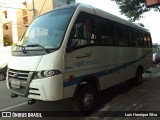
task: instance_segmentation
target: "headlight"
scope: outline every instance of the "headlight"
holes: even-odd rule
[[[45,70],[43,71],[38,71],[35,73],[35,77],[33,78],[37,79],[40,79],[49,77],[60,74],[62,73],[58,70]]]

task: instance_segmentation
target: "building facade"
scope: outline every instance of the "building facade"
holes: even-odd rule
[[[4,42],[5,41],[13,43],[17,43],[20,38],[24,32],[34,19],[40,15],[49,11],[57,7],[71,3],[74,3],[74,1],[66,0],[0,0],[0,43]]]

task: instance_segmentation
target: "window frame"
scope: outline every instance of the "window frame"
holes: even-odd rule
[[[85,12],[80,12],[78,15],[74,24],[76,23],[76,22],[80,15],[81,16],[85,15],[86,16],[92,20],[92,23],[94,20],[94,34],[95,36],[93,40],[96,41],[96,44],[90,44],[79,46],[76,47],[68,51],[71,51],[87,47],[94,46],[105,46],[122,47],[139,48],[147,48],[152,46],[152,42],[151,37],[149,31],[147,31],[140,29],[127,25],[117,22],[113,20],[111,20],[107,18],[103,18],[103,17],[92,14]],[[103,22],[104,22],[105,25],[104,28],[107,32],[106,26],[107,28],[107,23],[111,23],[113,24],[113,28],[112,30],[114,35],[113,40],[113,44],[110,45],[108,44],[103,43],[100,37],[101,33],[100,32],[100,28],[101,30],[100,23]],[[118,45],[119,38],[118,37],[119,32],[118,29],[120,28],[125,30],[124,35],[121,36],[124,37],[122,41],[123,43],[122,45]],[[148,47],[145,46],[145,43],[144,38],[147,33],[148,37],[147,38],[149,39],[147,45],[148,43]],[[70,35],[68,40],[67,47],[68,45],[68,44],[71,38],[70,39]],[[132,35],[131,37],[131,31],[133,35],[134,33],[134,38]],[[127,33],[127,38],[126,36]],[[131,38],[133,37],[133,39]],[[73,27],[72,28],[73,30]],[[70,34],[71,36],[71,33]],[[106,34],[107,36],[107,33]],[[128,44],[125,44],[126,43]],[[68,50],[68,47],[67,48]]]
[[[67,52],[69,52],[79,49],[92,46],[98,46],[99,45],[96,40],[97,40],[96,27],[96,16],[86,12],[80,12],[77,17],[72,27],[69,37],[67,44]],[[95,43],[91,44],[86,44],[74,47],[71,47],[70,45],[72,41],[71,42],[72,38],[72,37],[74,26],[75,25],[77,21],[81,16],[85,16],[90,19],[93,24],[92,23],[92,28],[94,29],[92,29],[94,33],[91,35],[95,34],[94,35],[93,39],[84,38],[86,39],[82,38],[79,38],[80,39],[85,40],[89,40],[93,42],[95,41]],[[78,39],[78,38],[74,38],[74,39]]]
[[[99,42],[99,45],[102,46],[116,46],[116,37],[115,26],[115,22],[108,19],[105,19],[101,17],[100,17],[95,21],[97,21],[96,24],[97,38]],[[102,29],[100,24],[102,24],[100,23],[104,22],[104,25],[103,26],[105,30],[106,31],[104,35],[106,35],[106,37],[110,37],[112,40],[111,39],[112,44],[103,44],[102,37],[99,36],[103,34],[101,34],[101,29]],[[107,33],[108,31],[107,27],[113,28],[108,30],[111,31],[114,33],[110,33],[109,34]],[[112,27],[108,25],[112,24],[113,26]],[[112,34],[114,35],[112,36],[111,34]],[[107,38],[106,40],[108,40]]]

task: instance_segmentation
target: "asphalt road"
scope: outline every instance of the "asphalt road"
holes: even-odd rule
[[[82,119],[87,120],[118,120],[121,118],[113,117],[106,117],[106,113],[104,112],[98,112],[101,111],[160,111],[160,99],[159,95],[160,91],[160,67],[156,67],[148,70],[143,76],[143,83],[135,87],[130,87],[125,83],[121,84],[106,90],[101,93],[100,98],[98,104],[98,110],[92,114],[88,116],[84,117],[64,117],[61,113],[60,117],[48,118],[38,118],[38,120],[49,120],[47,119],[56,120],[58,119],[63,120],[73,120],[77,119],[82,120]],[[71,102],[70,100],[61,101],[53,102],[46,102],[38,101],[36,104],[30,105],[27,104],[28,99],[26,98],[21,97],[13,98],[10,97],[10,93],[6,86],[6,81],[0,81],[0,111],[36,111],[73,111],[72,107]],[[22,119],[20,118],[0,118],[0,120],[11,120],[16,119],[14,120]],[[124,118],[124,117],[120,119],[122,120],[126,119],[129,120],[133,118],[129,117]],[[141,117],[136,119],[139,120],[137,119],[144,120]],[[157,118],[152,117],[152,120]],[[32,118],[28,118],[29,120]]]
[[[21,98],[23,97],[20,98],[19,96],[19,99],[13,99],[9,96],[11,96],[11,92],[7,89],[6,82],[7,81],[0,81],[0,111],[4,111],[9,110],[13,107],[13,109],[15,105],[18,105],[26,102],[26,98]]]

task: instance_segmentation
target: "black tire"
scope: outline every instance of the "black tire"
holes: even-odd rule
[[[0,72],[0,81],[1,81],[5,79],[5,75],[4,74]]]
[[[95,109],[97,101],[97,97],[98,97],[96,89],[92,86],[87,84],[85,85],[80,86],[80,87],[78,91],[78,92],[73,99],[73,107],[75,111],[79,111],[81,114],[86,115],[92,112],[93,112],[94,108]]]
[[[142,70],[140,69],[138,69],[134,78],[128,81],[128,83],[130,86],[134,86],[138,85],[142,83]]]
[[[142,72],[139,68],[138,70],[135,77],[135,84],[137,85],[142,83]]]

